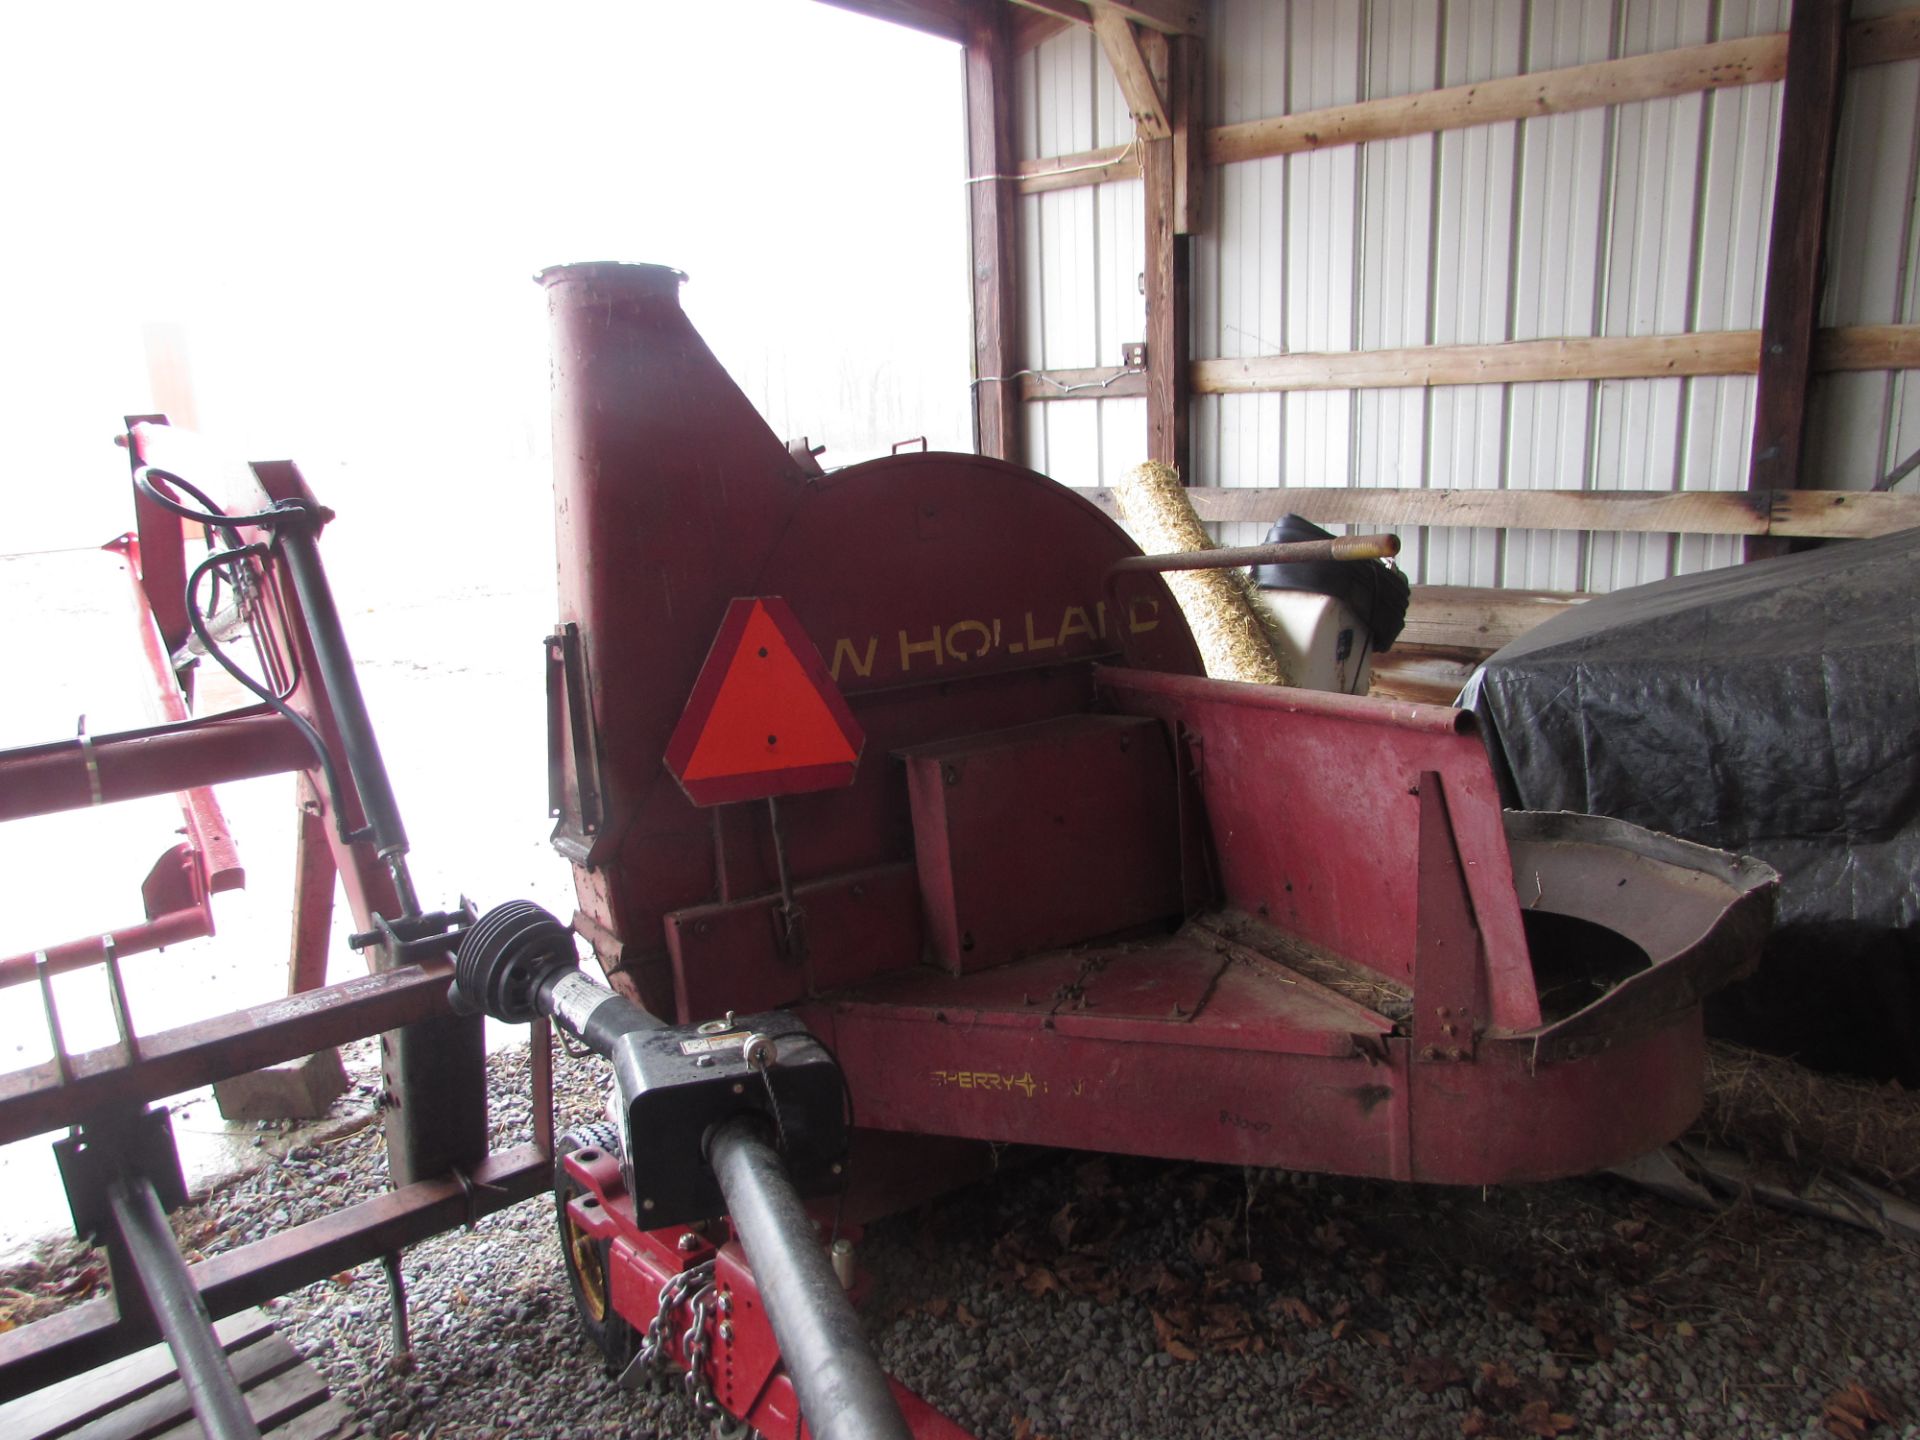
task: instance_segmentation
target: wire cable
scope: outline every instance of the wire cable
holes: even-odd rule
[[[346,830],[343,796],[335,763],[322,737],[307,719],[298,713],[287,701],[242,669],[211,634],[198,600],[198,590],[204,574],[218,566],[267,554],[266,545],[254,544],[212,554],[198,564],[189,577],[185,591],[189,623],[207,653],[240,684],[294,726],[313,751],[323,775],[338,837],[343,844],[351,844],[362,837]]]

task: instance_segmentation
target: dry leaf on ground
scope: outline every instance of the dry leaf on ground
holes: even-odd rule
[[[1877,1425],[1892,1425],[1895,1419],[1888,1408],[1874,1393],[1855,1380],[1830,1396],[1823,1405],[1822,1418],[1825,1429],[1840,1440],[1858,1440]]]

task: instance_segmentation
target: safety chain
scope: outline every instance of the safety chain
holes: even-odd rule
[[[689,1311],[690,1323],[682,1339],[688,1367],[682,1383],[686,1396],[702,1419],[711,1421],[721,1419],[727,1414],[715,1398],[706,1374],[710,1345],[707,1333],[707,1324],[714,1300],[715,1288],[710,1281],[693,1295]]]
[[[670,1276],[660,1291],[656,1312],[621,1383],[631,1389],[650,1382],[662,1389],[671,1381],[673,1368],[670,1351],[675,1311],[690,1300],[696,1324],[687,1334],[687,1351],[690,1363],[695,1359],[690,1337],[698,1330],[702,1335],[702,1352],[699,1358],[704,1363],[705,1301],[712,1291],[715,1261],[711,1259]],[[693,1394],[692,1379],[699,1371],[697,1364],[686,1378],[689,1394]]]

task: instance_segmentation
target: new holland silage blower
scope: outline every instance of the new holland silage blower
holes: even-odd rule
[[[680,274],[662,267],[590,264],[545,272],[552,327],[560,622],[547,644],[554,842],[575,866],[579,909],[570,926],[523,902],[494,909],[461,942],[457,991],[503,1020],[549,1016],[612,1062],[612,1120],[560,1144],[555,1189],[569,1273],[584,1326],[629,1379],[676,1372],[709,1417],[771,1433],[953,1435],[953,1426],[881,1376],[847,1306],[848,1248],[818,1196],[869,1214],[906,1194],[888,1157],[941,1136],[1467,1185],[1584,1174],[1655,1149],[1689,1124],[1702,1098],[1701,995],[1748,968],[1770,920],[1773,880],[1766,867],[1597,818],[1503,812],[1483,745],[1462,711],[1209,680],[1160,572],[1191,566],[1389,555],[1392,536],[1149,558],[1085,498],[1015,464],[964,454],[905,454],[828,473],[771,433],[680,312]],[[589,942],[613,989],[576,969],[573,934]]]

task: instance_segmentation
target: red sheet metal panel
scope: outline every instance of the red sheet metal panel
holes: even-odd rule
[[[846,1001],[812,1014],[809,1023],[829,1036],[847,1073],[863,1126],[961,1135],[999,1141],[1410,1179],[1404,1047],[1393,1046],[1386,1059],[1311,1055],[1217,1045],[1205,1016],[1191,1024],[1163,1023],[1154,1037],[1119,1039],[1065,1033],[1040,1014],[911,1010],[889,1004]]]
[[[921,952],[922,921],[919,890],[912,865],[899,862],[797,887],[795,899],[805,915],[809,940],[803,961],[794,959],[782,948],[775,910],[781,899],[778,892],[675,911],[665,918],[673,970],[677,1012],[706,1020],[732,1009],[745,1013],[791,1004],[809,994],[839,989],[917,960]]]
[[[1171,753],[1165,727],[1149,718],[1084,714],[903,750],[913,814],[916,851],[933,957],[954,975],[996,965],[1021,955],[1072,944],[1180,914],[1182,899],[1177,804]]]
[[[1452,834],[1485,957],[1491,1022],[1516,1031],[1540,1022],[1495,780],[1470,716],[1456,710],[1146,672],[1102,669],[1097,682],[1117,708],[1183,724],[1200,739],[1200,783],[1216,846],[1216,858],[1227,903],[1406,985],[1414,979],[1421,860],[1420,778],[1430,772],[1443,779]]]

